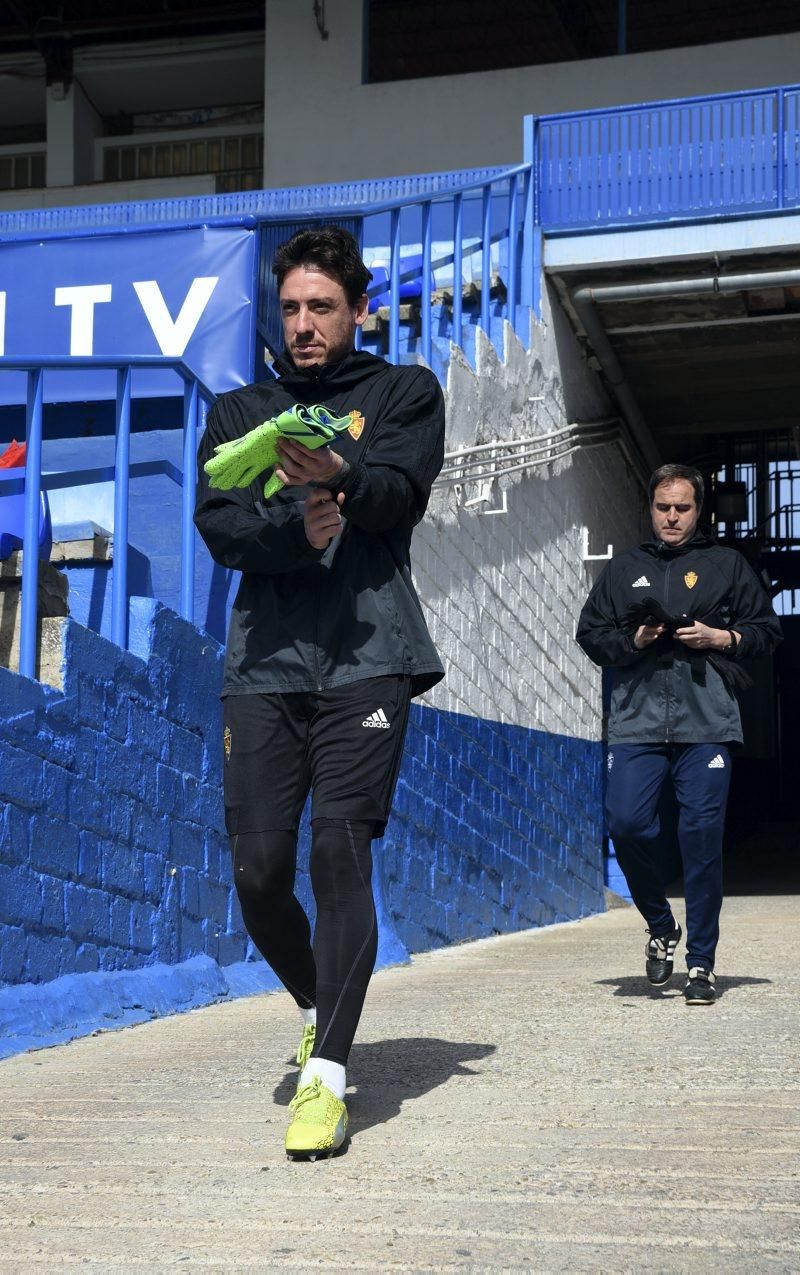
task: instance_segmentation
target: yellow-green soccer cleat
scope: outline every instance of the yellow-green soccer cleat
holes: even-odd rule
[[[334,1155],[345,1143],[348,1118],[346,1107],[322,1082],[319,1076],[314,1076],[311,1081],[300,1089],[290,1103],[293,1119],[286,1133],[285,1148],[288,1156],[293,1159],[314,1160]]]
[[[314,1046],[316,1029],[314,1024],[308,1024],[304,1028],[302,1037],[296,1055],[296,1061],[301,1070],[305,1065],[310,1057]]]

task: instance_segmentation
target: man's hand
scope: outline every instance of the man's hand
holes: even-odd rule
[[[324,550],[341,531],[342,523],[340,508],[345,498],[342,492],[335,498],[330,491],[321,489],[313,491],[305,501],[304,510],[304,526],[307,539],[312,547],[317,550]]]
[[[635,647],[640,650],[643,649],[658,639],[665,631],[665,624],[651,625],[642,625],[637,629],[633,639]]]
[[[692,624],[675,630],[674,637],[692,649],[707,649],[719,651],[724,651],[730,646],[731,635],[728,630],[713,628],[695,620]],[[734,633],[734,638],[738,643],[738,634]]]
[[[280,437],[275,444],[282,462],[275,467],[274,474],[287,486],[312,484],[331,481],[340,473],[344,463],[342,457],[327,446],[312,450],[299,443]]]

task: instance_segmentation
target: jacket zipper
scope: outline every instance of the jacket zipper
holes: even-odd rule
[[[670,693],[673,668],[669,666],[664,668],[665,688],[665,742],[670,743]],[[668,593],[669,575],[673,561],[668,561],[665,568],[664,585],[664,606],[666,611],[669,612],[668,599]]]
[[[319,693],[323,688],[321,674],[319,634],[320,600],[322,586],[321,581],[315,591],[314,608],[313,643],[316,688]],[[316,403],[319,397],[320,375],[313,375],[308,382],[308,397],[312,403]]]

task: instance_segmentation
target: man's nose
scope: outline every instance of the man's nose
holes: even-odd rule
[[[296,331],[308,331],[313,327],[311,310],[307,306],[302,306],[298,308],[295,320]]]

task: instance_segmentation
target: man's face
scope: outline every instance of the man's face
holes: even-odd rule
[[[651,509],[652,524],[655,536],[667,545],[679,545],[689,540],[694,534],[701,510],[696,506],[693,485],[686,479],[676,479],[659,484],[654,491]]]
[[[362,296],[355,306],[350,303],[341,284],[315,268],[297,267],[286,275],[279,293],[285,342],[296,367],[305,368],[340,362],[352,350],[357,327],[364,323],[368,308],[367,295]]]

